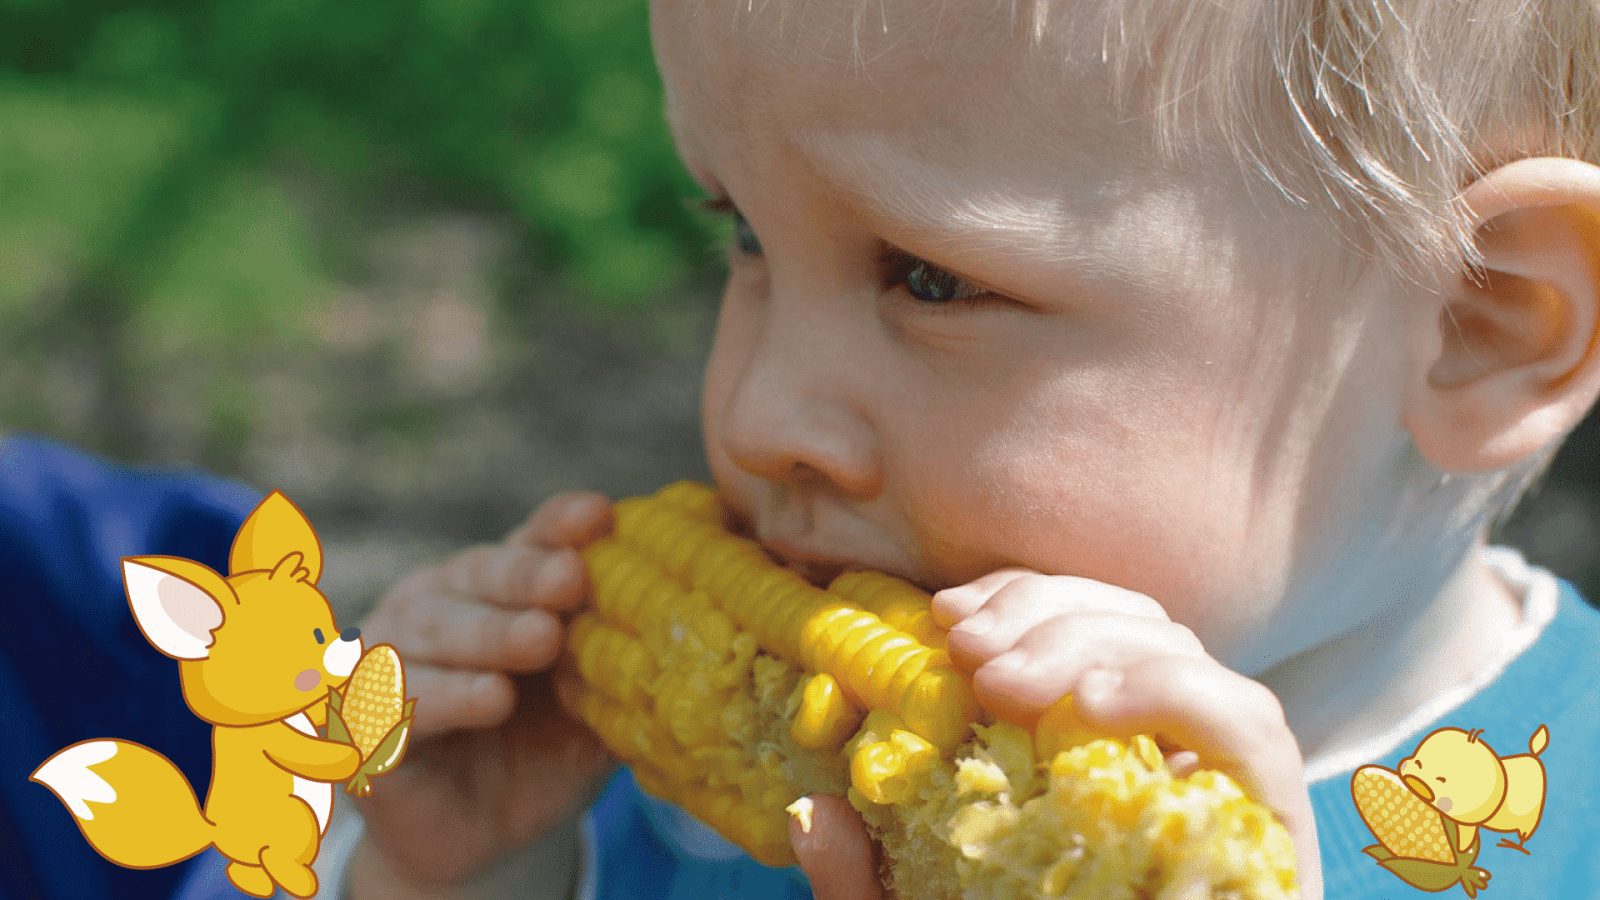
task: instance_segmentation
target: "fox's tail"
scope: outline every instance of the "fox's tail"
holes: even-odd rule
[[[143,869],[169,865],[200,852],[211,843],[213,826],[202,814],[193,789],[178,768],[161,754],[136,742],[102,739],[79,742],[54,753],[29,778],[48,787],[72,811],[85,838],[101,856],[124,867]]]
[[[1529,749],[1532,754],[1536,756],[1540,754],[1548,745],[1549,735],[1546,726],[1541,724],[1530,737],[1529,744]]]

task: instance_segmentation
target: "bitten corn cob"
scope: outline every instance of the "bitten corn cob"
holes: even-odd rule
[[[329,693],[328,735],[330,739],[348,742],[359,750],[362,762],[360,769],[347,784],[347,792],[367,797],[372,791],[370,779],[390,770],[401,760],[405,749],[415,701],[405,701],[403,668],[398,654],[389,644],[379,644],[369,649],[358,662],[342,692],[334,691]]]
[[[879,572],[845,572],[823,590],[773,563],[755,543],[728,533],[711,489],[682,481],[654,494],[618,502],[615,533],[585,548],[595,607],[575,618],[568,645],[585,685],[575,710],[634,771],[644,789],[680,804],[767,864],[791,864],[785,808],[805,793],[846,793],[884,847],[892,885],[902,897],[1294,896],[1293,848],[1283,826],[1225,776],[1208,770],[1174,779],[1150,738],[1092,740],[1051,724],[1065,717],[1047,714],[1033,736],[1011,723],[987,723],[969,685],[950,665],[925,592]]]

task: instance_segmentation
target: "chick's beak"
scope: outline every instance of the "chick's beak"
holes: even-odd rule
[[[1414,775],[1407,774],[1402,776],[1402,779],[1411,790],[1427,802],[1431,803],[1435,797],[1433,790],[1420,778]]]

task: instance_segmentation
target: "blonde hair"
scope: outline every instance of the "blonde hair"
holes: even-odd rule
[[[1470,182],[1497,165],[1529,156],[1561,156],[1600,164],[1600,0],[1103,0],[1060,8],[1050,0],[1001,0],[1035,46],[1059,47],[1055,34],[1100,25],[1100,60],[1110,67],[1115,104],[1151,117],[1158,151],[1166,162],[1180,162],[1215,137],[1253,183],[1263,183],[1293,205],[1327,212],[1348,249],[1413,284],[1424,285],[1456,270],[1480,280],[1484,263],[1461,192]],[[1507,471],[1453,480],[1421,464],[1418,491],[1435,492],[1448,483],[1455,505],[1452,518],[1462,529],[1504,521],[1524,493],[1544,475],[1560,446],[1557,441]]]
[[[1181,161],[1210,128],[1245,171],[1293,204],[1331,212],[1352,249],[1419,283],[1465,264],[1475,270],[1483,264],[1460,193],[1469,182],[1498,164],[1533,155],[1565,156],[1600,164],[1600,0],[1109,0],[1060,8],[1050,0],[1008,0],[1013,18],[1039,45],[1056,32],[1100,25],[1100,58],[1111,66],[1114,102],[1151,114],[1158,148],[1166,162]]]

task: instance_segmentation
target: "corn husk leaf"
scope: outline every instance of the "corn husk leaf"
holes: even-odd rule
[[[330,691],[328,701],[327,719],[326,726],[328,740],[353,745],[348,728],[342,717],[342,699],[337,691]]]
[[[412,717],[408,714],[387,733],[369,757],[364,759],[356,774],[346,784],[346,792],[361,797],[370,796],[372,792],[371,779],[392,770],[403,758],[407,744]],[[414,705],[414,700],[406,705],[407,714]]]
[[[1396,856],[1378,844],[1364,848],[1363,852],[1372,857],[1382,866],[1410,885],[1424,891],[1439,892],[1460,884],[1468,897],[1472,897],[1486,885],[1490,873],[1473,865],[1479,852],[1480,840],[1475,837],[1467,850],[1456,850],[1456,863],[1447,863]],[[1451,848],[1455,847],[1459,829],[1454,821],[1445,818],[1444,825]]]

